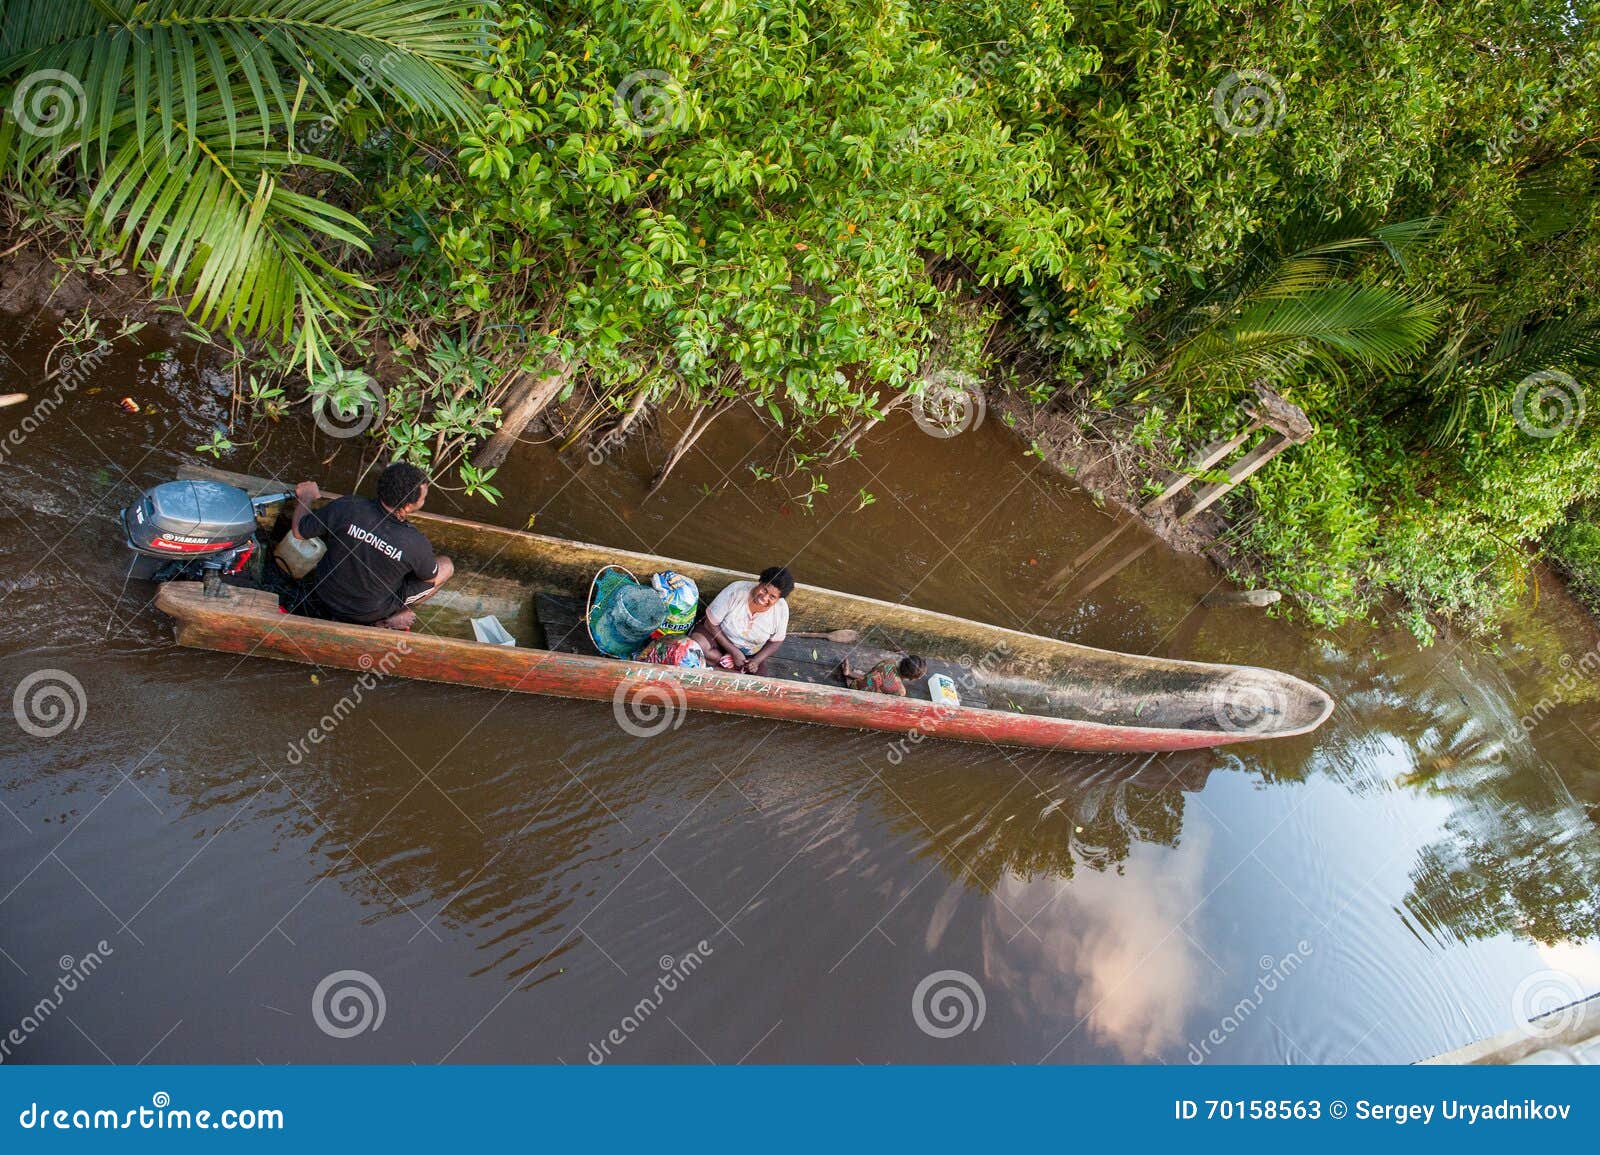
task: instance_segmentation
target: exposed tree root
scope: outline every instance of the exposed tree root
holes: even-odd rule
[[[502,464],[525,429],[561,392],[572,375],[573,366],[552,352],[544,360],[538,373],[520,373],[508,389],[502,424],[477,451],[473,463],[478,469],[494,468]]]
[[[654,495],[664,483],[669,475],[693,447],[696,442],[715,419],[735,406],[740,400],[736,397],[727,397],[712,405],[696,407],[689,424],[680,436],[662,467],[657,473],[645,495],[646,499]]]

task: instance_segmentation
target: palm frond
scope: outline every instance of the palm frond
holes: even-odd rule
[[[1600,316],[1585,312],[1533,322],[1521,322],[1504,326],[1491,341],[1485,340],[1470,354],[1461,353],[1462,346],[1481,333],[1467,325],[1459,328],[1423,379],[1433,396],[1434,412],[1429,442],[1441,446],[1457,442],[1468,427],[1473,412],[1480,409],[1491,422],[1505,405],[1505,386],[1517,383],[1532,373],[1559,368],[1600,368]]]
[[[1373,229],[1371,234],[1384,248],[1399,269],[1406,275],[1410,275],[1412,258],[1423,247],[1437,236],[1444,226],[1443,217],[1429,216],[1410,220],[1390,223]]]
[[[1249,302],[1225,323],[1209,330],[1178,351],[1172,362],[1172,372],[1237,380],[1259,375],[1280,375],[1307,361],[1314,361],[1336,374],[1349,361],[1369,371],[1393,372],[1416,354],[1437,331],[1441,305],[1432,299],[1381,286],[1333,285],[1291,296],[1263,297]]]
[[[364,248],[365,228],[349,214],[284,187],[281,177],[291,166],[307,165],[342,174],[337,164],[276,149],[213,147],[220,109],[211,108],[212,119],[192,125],[178,119],[173,131],[186,139],[171,142],[154,131],[141,142],[135,133],[123,134],[87,204],[93,226],[128,251],[135,262],[149,260],[157,288],[190,294],[194,313],[203,324],[220,321],[242,331],[287,338],[296,319],[329,313],[348,314],[356,304],[350,292],[364,287],[360,279],[335,267],[321,253],[318,240]],[[239,118],[252,136],[260,127],[252,114]]]
[[[20,86],[58,75],[73,120],[39,133],[0,113],[0,174],[40,187],[68,173],[86,193],[90,226],[149,266],[158,287],[191,295],[191,310],[204,322],[220,321],[250,334],[285,337],[297,327],[308,359],[329,316],[350,315],[364,284],[336,267],[326,255],[342,246],[364,247],[365,229],[353,216],[294,189],[297,172],[311,168],[348,175],[334,163],[295,150],[295,129],[320,113],[347,113],[359,104],[449,124],[474,119],[478,107],[464,76],[481,67],[487,20],[464,13],[493,10],[492,3],[466,7],[457,0],[7,0],[0,8],[0,104],[9,110]]]
[[[85,154],[93,144],[103,164],[119,106],[133,107],[137,137],[146,138],[157,114],[160,130],[171,141],[178,116],[194,122],[201,104],[215,96],[224,107],[231,144],[237,140],[236,93],[241,81],[262,127],[281,127],[294,120],[294,84],[300,80],[318,106],[332,109],[349,93],[376,108],[382,98],[413,114],[460,124],[473,116],[474,100],[458,74],[482,68],[479,47],[487,31],[484,20],[465,16],[458,0],[88,0],[9,0],[0,28],[5,54],[0,57],[0,80],[56,69],[77,78],[86,97],[75,140]]]

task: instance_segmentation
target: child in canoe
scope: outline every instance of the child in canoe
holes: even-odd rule
[[[928,670],[926,661],[922,656],[911,654],[899,659],[886,659],[860,671],[852,670],[847,657],[841,664],[839,671],[846,685],[854,689],[905,697],[907,693],[906,683],[916,681],[926,676]]]

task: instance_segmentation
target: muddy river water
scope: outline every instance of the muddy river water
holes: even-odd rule
[[[227,414],[227,386],[200,370],[190,349],[146,336],[112,354],[0,463],[0,683],[5,705],[42,670],[75,681],[55,716],[0,715],[0,1031],[20,1027],[6,1062],[1411,1062],[1471,1041],[1600,987],[1596,886],[1600,863],[1600,700],[1594,627],[1550,581],[1495,644],[1446,636],[1428,649],[1387,626],[1317,630],[1246,609],[1197,609],[1218,578],[1208,563],[1157,546],[1087,597],[1065,596],[1046,579],[1114,524],[1085,492],[1043,468],[996,420],[949,440],[892,421],[807,512],[786,485],[757,482],[749,465],[771,466],[782,435],[732,415],[718,422],[659,495],[642,496],[661,444],[643,435],[598,462],[527,445],[500,475],[500,506],[436,495],[433,507],[480,520],[746,569],[787,561],[802,580],[1117,650],[1275,666],[1324,686],[1339,707],[1313,736],[1175,756],[1066,755],[927,742],[894,759],[885,736],[703,714],[648,739],[621,731],[607,705],[398,681],[381,682],[300,758],[289,751],[353,690],[351,673],[177,648],[147,586],[129,582],[114,515],[137,489],[170,477]],[[349,486],[358,451],[293,421],[241,431],[226,468]],[[0,314],[0,393],[31,390],[55,335],[50,318]],[[23,406],[0,411],[0,434],[19,423]]]

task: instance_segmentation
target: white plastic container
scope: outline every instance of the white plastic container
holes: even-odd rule
[[[961,702],[955,683],[950,677],[941,673],[930,674],[927,680],[931,700],[937,704],[960,706]]]
[[[285,535],[274,549],[274,555],[281,567],[296,580],[302,579],[313,570],[326,551],[326,544],[319,539],[301,539],[292,531]]]

